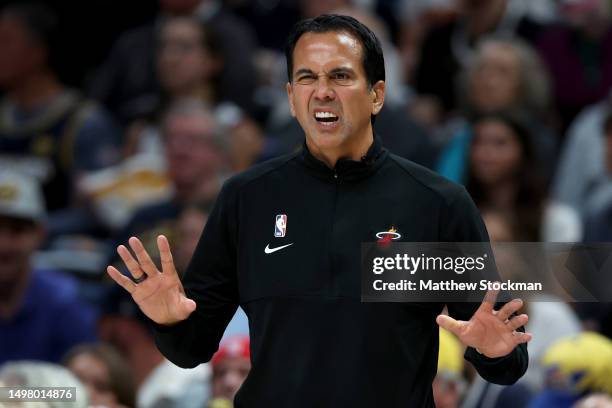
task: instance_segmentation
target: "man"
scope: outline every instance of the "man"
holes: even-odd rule
[[[40,187],[36,181],[18,173],[0,170],[0,364],[12,360],[39,360],[58,362],[65,353],[77,344],[95,341],[95,314],[89,307],[78,300],[76,282],[53,270],[32,266],[34,253],[40,246],[44,238],[45,205]]]
[[[120,158],[121,132],[109,114],[92,101],[85,98],[76,90],[70,88],[61,82],[56,71],[58,45],[55,39],[60,29],[57,16],[42,2],[25,1],[8,5],[0,10],[0,48],[0,93],[4,94],[0,100],[0,168],[15,169],[36,178],[41,182],[49,216],[47,220],[48,239],[64,234],[90,233],[97,228],[89,212],[79,185],[81,178],[88,173],[115,164]]]
[[[134,235],[140,236],[147,250],[155,250],[156,235],[165,234],[172,243],[176,235],[175,228],[181,211],[191,204],[211,201],[217,196],[229,165],[227,146],[219,130],[219,125],[212,112],[199,101],[189,99],[175,102],[165,113],[161,126],[164,159],[167,165],[167,174],[172,183],[173,195],[165,200],[142,207],[136,211],[124,229],[118,233],[116,238],[120,243]]]
[[[508,319],[522,304],[514,300],[495,313],[491,298],[477,309],[473,304],[449,304],[450,314],[463,320],[440,315],[443,304],[360,303],[360,242],[375,240],[375,232],[395,227],[405,241],[487,241],[486,232],[476,209],[465,190],[412,163],[388,153],[373,134],[371,120],[382,108],[385,92],[383,55],[378,40],[368,28],[348,16],[325,15],[298,23],[288,41],[287,54],[289,81],[287,89],[291,111],[307,135],[302,151],[267,162],[229,180],[222,189],[182,284],[176,274],[166,237],[158,237],[163,273],[159,272],[137,238],[128,241],[136,254],[135,259],[124,245],[117,248],[134,281],[109,266],[109,275],[130,293],[146,315],[153,319],[157,344],[170,361],[189,368],[212,357],[225,326],[240,303],[250,319],[252,370],[235,398],[235,407],[405,407],[433,407],[431,384],[437,368],[438,323],[456,334],[467,347],[466,356],[486,379],[505,384],[514,383],[526,370],[529,335],[515,330],[527,322],[526,314]]]
[[[160,0],[159,5],[159,15],[151,22],[126,32],[119,37],[113,46],[107,59],[93,78],[91,89],[91,96],[105,103],[118,117],[125,124],[153,113],[159,101],[159,85],[155,70],[155,52],[159,48],[158,40],[160,25],[170,16],[195,16],[213,32],[220,42],[221,53],[224,57],[224,68],[221,73],[220,84],[221,99],[233,102],[249,112],[254,107],[253,96],[256,85],[256,75],[244,75],[244,72],[255,72],[254,55],[257,47],[255,34],[247,22],[236,16],[217,0]]]
[[[220,345],[219,349],[212,358],[211,399],[208,403],[208,408],[215,408],[225,401],[228,402],[233,401],[236,394],[245,380],[251,368],[250,355],[250,345],[248,336],[241,335],[237,335],[226,338]],[[229,407],[233,406],[230,402]]]

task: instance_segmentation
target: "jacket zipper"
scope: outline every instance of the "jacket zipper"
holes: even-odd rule
[[[333,179],[335,187],[334,192],[332,211],[332,222],[330,236],[330,246],[329,250],[330,262],[330,288],[335,295],[336,289],[335,252],[335,240],[334,238],[335,234],[336,213],[339,190],[340,179],[338,173],[336,169],[334,169]]]

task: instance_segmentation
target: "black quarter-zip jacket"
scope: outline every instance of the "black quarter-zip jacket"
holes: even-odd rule
[[[445,306],[440,303],[361,303],[360,243],[376,241],[376,232],[387,231],[392,225],[402,236],[402,241],[427,242],[488,242],[487,233],[477,210],[465,189],[416,164],[389,153],[377,138],[361,161],[340,160],[332,170],[311,155],[306,146],[300,152],[266,162],[232,178],[225,183],[205,228],[190,265],[183,278],[186,295],[197,302],[197,308],[187,320],[170,327],[153,324],[156,344],[169,360],[182,367],[192,367],[210,360],[228,323],[239,304],[249,317],[252,369],[235,400],[235,407],[295,408],[300,407],[434,407],[431,383],[436,373],[438,349],[438,328],[435,319]],[[528,358],[526,345],[520,345],[505,357],[490,359],[469,348],[465,354],[485,380],[501,384],[512,384],[526,371]],[[470,303],[448,304],[449,313],[457,319],[468,320],[479,305]],[[276,215],[286,215],[285,236],[275,236]]]

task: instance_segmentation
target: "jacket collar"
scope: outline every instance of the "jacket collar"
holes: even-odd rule
[[[339,159],[333,169],[330,168],[324,163],[311,154],[304,140],[300,157],[302,162],[307,168],[309,172],[318,177],[332,181],[349,181],[362,179],[374,173],[383,163],[389,152],[383,146],[379,137],[375,133],[373,142],[364,156],[358,161],[350,159]]]

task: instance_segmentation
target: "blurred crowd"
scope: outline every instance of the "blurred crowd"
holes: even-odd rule
[[[285,88],[287,77],[283,42],[295,21],[329,12],[351,15],[369,26],[381,40],[385,55],[387,92],[384,108],[375,122],[375,132],[391,152],[426,166],[452,180],[464,184],[481,211],[493,242],[609,242],[612,236],[612,0],[159,0],[155,7],[143,6],[144,17],[115,16],[124,26],[95,59],[89,46],[66,53],[66,39],[82,35],[75,27],[101,25],[93,13],[84,18],[62,2],[0,1],[0,384],[27,386],[74,384],[79,391],[78,406],[231,408],[231,401],[250,369],[247,316],[239,309],[212,361],[192,370],[182,370],[165,359],[156,348],[146,320],[127,294],[105,275],[106,264],[121,265],[115,247],[137,235],[151,254],[157,254],[156,236],[168,236],[179,272],[186,268],[222,183],[230,176],[264,160],[302,148],[304,133],[290,114]],[[612,407],[612,309],[608,303],[577,305],[557,299],[526,299],[527,331],[534,333],[527,376],[509,388],[484,382],[463,358],[463,347],[451,334],[440,332],[439,371],[433,386],[437,407]],[[108,26],[119,7],[100,16]]]

